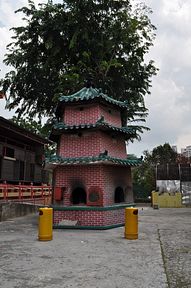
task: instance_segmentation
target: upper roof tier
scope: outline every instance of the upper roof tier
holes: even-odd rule
[[[60,107],[64,102],[64,104],[69,103],[73,103],[92,102],[96,102],[94,101],[101,102],[105,102],[118,107],[124,110],[125,108],[126,110],[128,105],[127,101],[119,101],[112,98],[103,93],[101,89],[99,89],[91,87],[87,88],[88,87],[85,87],[83,88],[77,92],[71,95],[66,96],[64,95],[59,97],[59,103],[56,110],[56,114],[59,114]]]

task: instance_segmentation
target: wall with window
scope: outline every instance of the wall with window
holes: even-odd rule
[[[0,136],[0,181],[2,182],[6,181],[13,182],[18,181],[42,183],[43,181],[44,183],[48,182],[48,173],[43,173],[42,164],[44,151],[43,150],[43,145],[32,144],[30,145],[20,141],[6,137]]]

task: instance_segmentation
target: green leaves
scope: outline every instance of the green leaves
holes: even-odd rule
[[[135,184],[146,189],[150,192],[155,189],[156,183],[156,166],[160,164],[175,164],[177,161],[177,153],[173,150],[169,144],[170,143],[165,143],[165,144],[155,147],[151,152],[147,151],[144,151],[144,160],[142,164],[138,167],[133,170],[133,180]]]
[[[133,11],[129,1],[121,1],[105,0],[101,1],[91,0],[81,1],[63,0],[62,4],[53,4],[52,0],[45,4],[40,4],[38,7],[30,0],[29,7],[24,7],[16,11],[24,13],[26,25],[14,28],[13,42],[7,46],[7,52],[4,62],[14,68],[15,73],[8,73],[5,77],[2,84],[4,90],[11,100],[9,108],[17,108],[18,117],[26,113],[32,117],[36,115],[52,117],[54,109],[59,93],[66,95],[70,94],[82,88],[86,79],[91,75],[97,88],[102,88],[103,92],[117,99],[124,100],[128,99],[129,107],[128,113],[124,117],[124,126],[128,120],[133,121],[137,118],[145,119],[148,110],[144,107],[144,95],[148,93],[151,85],[151,77],[157,73],[153,60],[146,64],[143,58],[153,44],[155,27],[151,23],[147,15],[148,11],[145,6],[137,7],[136,11]],[[140,133],[145,129],[140,125]],[[22,106],[17,105],[22,102]]]

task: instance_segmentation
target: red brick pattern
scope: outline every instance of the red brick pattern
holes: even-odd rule
[[[54,224],[58,225],[63,220],[70,220],[75,221],[79,221],[77,222],[79,226],[106,226],[116,224],[124,224],[125,214],[125,208],[121,208],[121,209],[114,210],[98,211],[90,210],[92,211],[81,211],[83,210],[75,211],[54,211]]]
[[[97,187],[101,196],[99,201],[94,205],[103,206],[115,205],[114,201],[116,188],[121,187],[125,194],[125,203],[132,202],[131,171],[129,167],[126,167],[109,164],[110,165],[92,163],[84,165],[73,165],[57,166],[54,171],[54,182],[55,188],[61,187],[61,195],[54,202],[55,205],[66,206],[72,206],[71,196],[73,190],[80,187],[86,191],[87,206],[93,204],[89,202],[88,192],[91,191],[90,187]],[[80,133],[65,133],[61,135],[60,142],[58,146],[58,155],[65,157],[76,157],[97,156],[107,150],[109,156],[123,159],[126,158],[126,147],[124,139],[119,136],[112,135],[108,133],[99,130],[95,131],[86,130]],[[105,122],[117,127],[121,127],[121,118],[120,109],[117,109],[111,105],[96,104],[72,105],[66,105],[63,117],[63,120],[66,125],[93,124],[103,116]],[[78,220],[78,225],[87,226],[104,226],[124,223],[124,214],[125,208],[114,210],[84,210],[54,211],[54,224],[58,224],[63,220]]]
[[[103,116],[104,116],[104,121],[112,125],[117,127],[121,127],[122,126],[121,121],[121,116],[120,111],[117,110],[112,107],[113,108],[107,107],[100,105],[100,115]]]
[[[103,206],[114,205],[114,196],[115,190],[118,186],[122,187],[125,193],[125,199],[127,203],[133,202],[133,198],[131,182],[131,172],[129,167],[114,166],[108,165],[80,165],[76,166],[60,166],[56,168],[55,179],[55,187],[65,187],[63,198],[63,203],[59,202],[55,202],[55,204],[62,204],[65,206],[71,206],[71,194],[73,190],[79,186],[83,187],[88,195],[88,188],[94,186],[99,187],[103,192]]]
[[[114,200],[115,190],[117,187],[121,187],[123,189],[125,196],[125,202],[128,203],[132,203],[133,201],[132,185],[131,178],[131,172],[130,167],[110,166],[111,165],[106,166],[106,165],[102,167],[102,173],[104,176],[104,189],[105,193],[103,195],[103,205],[105,206],[114,204]]]
[[[120,111],[117,110],[112,107],[106,107],[102,105],[98,104],[92,104],[90,105],[76,105],[66,106],[64,111],[63,120],[66,125],[71,125],[88,124],[90,123],[95,124],[98,119],[102,116],[104,116],[104,121],[114,126],[121,127],[121,120]]]
[[[94,186],[103,187],[104,180],[101,169],[101,166],[97,165],[85,165],[73,166],[69,165],[71,166],[58,166],[54,172],[55,174],[55,187],[65,187],[64,195],[63,199],[63,203],[58,202],[63,205],[67,206],[71,205],[71,195],[73,190],[78,187],[83,187],[87,193],[89,187]]]
[[[63,157],[72,157],[93,156],[98,156],[101,151],[101,139],[100,132],[96,133],[97,132],[86,132],[85,134],[84,132],[80,138],[78,135],[64,134],[61,137],[61,141],[59,155]]]
[[[107,150],[109,156],[115,157],[123,159],[127,157],[126,151],[126,147],[125,143],[123,139],[119,137],[117,137],[114,139],[109,135],[105,133],[100,131],[96,131],[92,132],[88,131],[83,133],[82,134],[80,138],[77,134],[63,134],[61,137],[60,146],[59,144],[58,151],[59,155],[63,157],[72,157],[97,156],[101,153]]]

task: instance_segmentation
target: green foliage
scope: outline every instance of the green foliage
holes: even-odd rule
[[[151,156],[153,163],[158,164],[176,163],[177,157],[177,153],[173,150],[169,144],[170,143],[166,143],[163,145],[157,146],[157,147],[153,149]]]
[[[165,145],[160,145],[156,147],[151,151],[153,152],[144,151],[144,160],[142,164],[138,167],[133,169],[133,182],[140,187],[144,187],[142,188],[150,192],[155,189],[156,183],[156,165],[160,164],[175,163],[176,163],[177,159],[177,154],[171,147],[168,143],[163,144]]]
[[[150,153],[149,155],[148,151],[144,151],[144,159],[142,163],[139,167],[133,169],[133,182],[136,186],[140,187],[143,191],[149,191],[147,192],[148,196],[150,194],[152,190],[154,190],[156,185],[155,182],[155,167],[150,160]]]
[[[52,125],[52,124],[47,121],[47,123],[43,125],[39,122],[29,117],[23,118],[18,118],[15,116],[13,116],[10,120],[17,124],[19,126],[33,133],[40,135],[42,137],[47,138]]]
[[[9,72],[1,82],[4,91],[10,100],[9,109],[17,108],[16,113],[20,116],[26,114],[32,117],[36,115],[51,117],[59,94],[68,95],[84,86],[84,81],[91,75],[96,86],[103,89],[105,93],[117,99],[124,100],[128,99],[129,109],[124,117],[130,121],[135,120],[138,116],[142,121],[147,115],[147,110],[144,104],[144,95],[149,92],[151,84],[151,77],[156,74],[156,69],[152,60],[146,64],[143,58],[153,44],[155,27],[151,23],[148,15],[151,11],[145,6],[141,4],[133,11],[130,1],[96,0],[85,0],[81,1],[63,0],[62,4],[53,4],[51,0],[46,4],[40,4],[37,8],[33,1],[29,1],[29,7],[20,8],[17,12],[23,12],[25,16],[24,20],[26,25],[12,29],[14,33],[13,42],[8,45],[8,50],[4,63],[13,66],[14,70]],[[143,125],[139,132],[143,132]]]
[[[12,119],[9,119],[19,126],[27,130],[40,136],[44,138],[48,138],[49,133],[51,129],[52,124],[48,121],[43,125],[35,120],[29,117],[23,118],[18,118],[15,116],[13,116]],[[46,157],[50,157],[51,155],[55,154],[56,150],[56,144],[54,143],[50,144],[45,146],[45,155]]]

